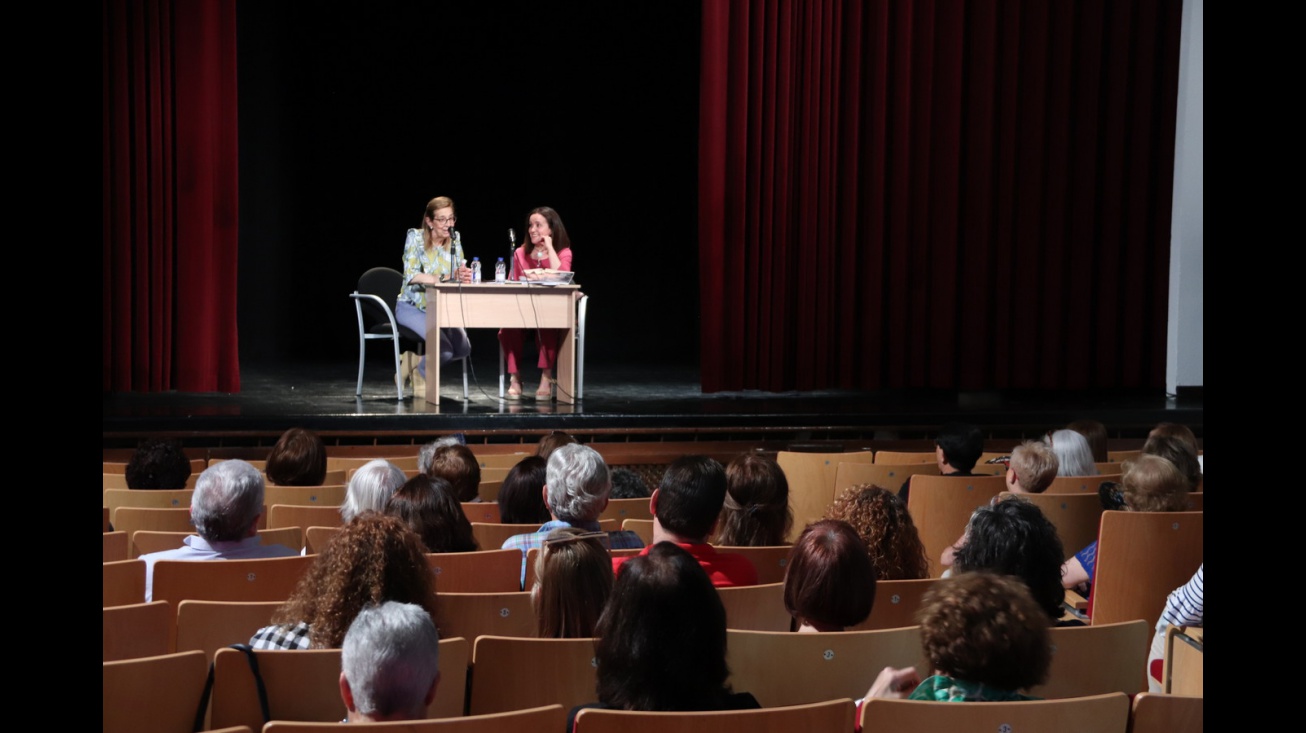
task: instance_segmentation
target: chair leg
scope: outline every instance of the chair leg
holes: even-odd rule
[[[470,402],[469,384],[468,369],[470,356],[465,356],[462,360],[463,392],[463,402]]]
[[[505,377],[505,355],[501,342],[499,348],[499,396],[500,400],[504,400],[506,396]]]
[[[398,401],[403,401],[403,388],[404,376],[402,370],[399,341],[398,336],[396,335],[391,339],[394,359],[395,370],[394,370]]]

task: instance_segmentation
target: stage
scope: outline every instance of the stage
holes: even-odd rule
[[[922,390],[700,393],[697,367],[600,362],[585,364],[583,399],[573,405],[537,401],[529,396],[538,382],[538,372],[525,374],[526,397],[516,402],[499,400],[497,360],[492,354],[473,359],[470,402],[461,401],[461,368],[445,365],[439,406],[411,397],[397,402],[389,367],[378,349],[369,355],[361,397],[355,395],[357,360],[242,367],[240,393],[193,393],[111,394],[103,396],[103,448],[131,448],[144,436],[180,437],[187,446],[270,446],[286,428],[297,426],[315,430],[333,445],[408,444],[455,432],[466,433],[469,443],[534,442],[542,433],[561,429],[587,440],[757,441],[772,444],[873,441],[885,448],[896,443],[925,445],[940,424],[962,420],[980,426],[990,438],[1018,440],[1037,436],[1079,418],[1102,420],[1121,449],[1141,443],[1149,428],[1162,420],[1184,423],[1203,435],[1203,401],[1200,394],[1175,397],[1158,390],[961,392],[954,390]]]

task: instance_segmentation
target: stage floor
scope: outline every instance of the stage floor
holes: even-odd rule
[[[474,363],[470,402],[461,401],[461,368],[445,368],[439,406],[415,398],[396,401],[390,370],[383,361],[368,361],[361,397],[355,395],[357,361],[314,364],[288,364],[243,368],[240,393],[196,393],[112,394],[103,396],[104,447],[129,447],[145,435],[276,435],[293,425],[336,435],[423,435],[454,432],[494,434],[557,429],[577,433],[635,429],[652,432],[714,433],[717,440],[772,434],[816,438],[845,436],[912,439],[927,436],[944,423],[957,420],[975,423],[996,437],[1032,437],[1080,418],[1096,418],[1108,426],[1113,438],[1141,437],[1158,421],[1184,422],[1202,435],[1203,398],[1168,396],[1162,390],[961,392],[954,390],[825,391],[776,393],[754,391],[701,394],[697,367],[587,363],[582,401],[573,405],[537,401],[530,395],[517,402],[498,399],[497,362]],[[526,386],[529,393],[537,383],[528,372]]]

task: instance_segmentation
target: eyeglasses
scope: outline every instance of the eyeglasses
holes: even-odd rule
[[[456,222],[457,218],[455,215],[450,217],[437,217],[432,220],[442,225],[452,224]]]

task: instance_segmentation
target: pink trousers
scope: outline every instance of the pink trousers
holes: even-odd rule
[[[511,374],[520,374],[519,366],[524,348],[525,335],[528,331],[521,329],[500,329],[498,338],[506,354],[507,371]],[[559,345],[566,329],[538,329],[539,353],[537,364],[540,369],[553,369],[556,365]]]

